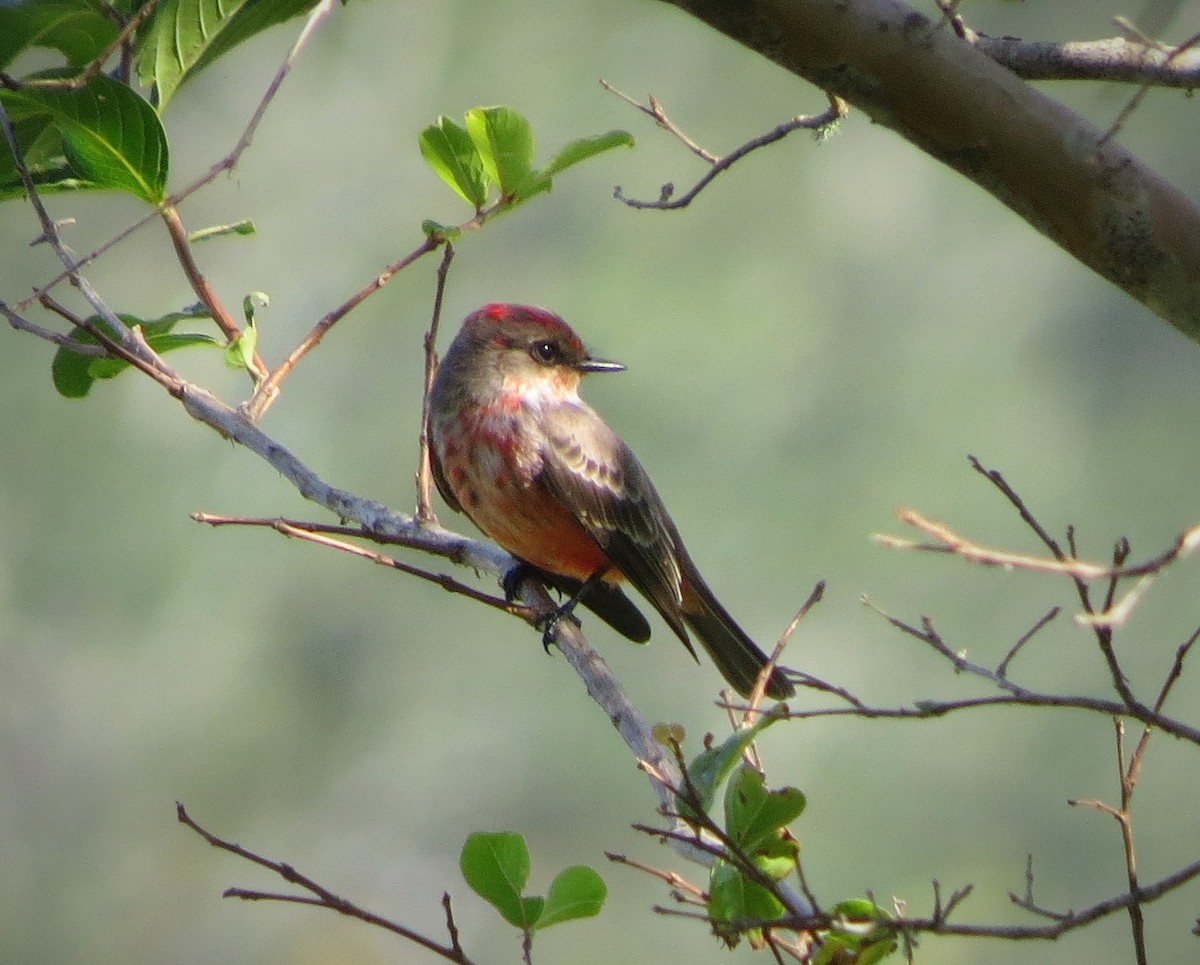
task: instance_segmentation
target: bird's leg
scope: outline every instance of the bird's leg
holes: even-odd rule
[[[605,564],[599,568],[587,578],[576,592],[554,610],[539,619],[535,625],[543,631],[542,643],[545,650],[549,653],[549,647],[553,640],[555,630],[560,620],[565,617],[579,622],[572,612],[592,587],[596,586],[603,578],[610,568],[611,564]]]
[[[520,585],[526,578],[537,574],[537,569],[530,564],[522,560],[517,560],[516,564],[506,571],[502,577],[501,584],[504,591],[506,601],[511,603],[516,599]]]

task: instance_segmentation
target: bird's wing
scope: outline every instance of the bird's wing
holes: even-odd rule
[[[429,449],[429,454],[431,473],[436,486],[443,499],[452,510],[459,513],[463,512],[462,506],[453,492],[446,478],[436,451],[436,447],[431,445]]]
[[[551,426],[544,426],[545,450],[540,478],[560,501],[569,507],[623,575],[647,598],[690,649],[687,633],[680,615],[681,575],[678,560],[680,538],[646,472],[626,444],[591,410],[584,406],[556,407]]]

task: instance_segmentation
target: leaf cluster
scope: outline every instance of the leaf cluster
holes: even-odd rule
[[[160,116],[181,86],[235,46],[271,26],[310,10],[317,0],[246,0],[218,3],[207,0],[162,0],[155,4],[132,0],[104,3],[93,0],[28,0],[0,7],[0,71],[6,72],[0,99],[12,123],[19,150],[40,192],[118,189],[156,206],[165,201],[170,152]],[[38,47],[55,52],[65,61],[61,66],[13,78],[8,73],[20,58]],[[22,196],[26,190],[12,157],[6,151],[0,159],[0,200]],[[139,84],[147,89],[149,101],[134,88]]]
[[[620,146],[633,146],[633,137],[622,129],[571,141],[556,153],[549,163],[540,169],[534,167],[534,139],[530,122],[517,111],[505,106],[472,108],[465,113],[462,126],[443,115],[419,135],[419,144],[422,155],[441,179],[479,215],[510,210],[539,194],[550,190],[556,175],[599,154]],[[427,234],[446,230],[434,222],[426,222]]]
[[[599,913],[607,896],[607,888],[602,878],[590,867],[579,865],[563,869],[552,881],[545,896],[532,896],[524,894],[531,867],[530,856],[523,836],[514,832],[475,832],[467,838],[460,855],[460,868],[466,882],[478,895],[493,905],[506,921],[523,932],[527,950],[534,932],[569,920],[593,917]]]
[[[781,706],[759,716],[755,722],[740,727],[718,745],[708,747],[682,768],[686,781],[677,796],[678,815],[699,832],[713,832],[723,845],[710,870],[705,909],[714,933],[732,949],[744,938],[756,949],[764,947],[772,924],[794,917],[795,909],[787,906],[780,884],[800,872],[800,844],[788,826],[802,815],[806,806],[805,794],[796,787],[768,788],[763,771],[755,763],[754,741],[763,730],[787,716],[787,709]],[[873,965],[892,954],[898,947],[895,932],[887,926],[888,914],[868,898],[856,898],[838,903],[828,914],[815,916],[828,922],[811,933],[816,949],[809,961],[815,965]],[[723,823],[718,823],[711,813],[723,785]],[[666,738],[679,753],[679,735],[672,733]]]

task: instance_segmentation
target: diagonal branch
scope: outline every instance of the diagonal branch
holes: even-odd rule
[[[197,823],[187,811],[182,803],[176,803],[177,820],[197,834],[213,847],[227,852],[273,872],[285,881],[309,892],[311,896],[274,893],[236,888],[228,888],[222,896],[254,901],[262,900],[315,905],[390,931],[424,948],[446,960],[464,965],[470,965],[470,961],[463,952],[450,918],[451,945],[446,947],[407,927],[363,908],[331,891],[289,864],[267,858],[236,843],[220,838]]]
[[[673,197],[676,188],[670,183],[662,185],[659,198],[654,201],[643,201],[627,197],[620,186],[614,187],[613,196],[630,208],[639,209],[674,210],[686,207],[722,173],[747,156],[783,139],[796,130],[809,130],[819,137],[832,130],[834,125],[848,113],[846,102],[835,96],[830,96],[828,109],[817,115],[798,115],[768,131],[747,141],[723,157],[713,155],[690,138],[666,115],[660,103],[651,95],[647,107],[602,80],[602,86],[653,119],[662,128],[676,137],[694,154],[710,165],[709,171],[704,175],[686,192],[677,198]]]

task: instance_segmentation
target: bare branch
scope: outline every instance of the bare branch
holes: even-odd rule
[[[902,0],[814,0],[805,3],[729,2],[722,0],[666,0],[821,89],[839,97],[983,188],[1089,268],[1124,290],[1193,339],[1200,339],[1200,205],[1091,123],[1031,85],[949,28],[942,18],[930,18]]]
[[[193,291],[203,304],[227,339],[232,340],[241,335],[240,327],[225,307],[214,289],[195,261],[187,232],[177,208],[173,205],[164,205],[160,212],[167,229],[179,263]],[[252,361],[251,376],[257,381],[266,376],[268,370],[256,351]]]
[[[647,96],[647,105],[643,105],[633,98],[602,79],[600,79],[601,86],[655,121],[658,126],[672,134],[691,152],[711,166],[720,163],[720,158],[708,151],[692,139],[668,117],[658,100],[651,94]]]
[[[1128,577],[1154,575],[1171,563],[1192,553],[1200,544],[1200,524],[1180,533],[1172,547],[1156,557],[1134,566],[1095,564],[1063,555],[1049,560],[977,544],[956,533],[944,523],[929,518],[915,510],[901,509],[896,512],[898,518],[934,539],[935,543],[921,543],[882,534],[872,536],[875,541],[888,548],[946,553],[980,565],[1068,575],[1080,581],[1117,580]]]
[[[319,320],[291,353],[265,378],[259,383],[252,398],[242,407],[247,418],[254,422],[259,421],[278,396],[281,384],[304,356],[317,346],[330,329],[342,318],[368,297],[383,287],[398,273],[420,258],[434,251],[441,242],[427,235],[422,244],[402,258],[388,266],[357,292]]]
[[[1060,607],[1054,606],[1045,614],[1027,631],[1020,637],[997,666],[996,675],[1003,677],[1007,676],[1008,668],[1012,661],[1027,642],[1043,628],[1056,618],[1061,611]]]
[[[194,520],[214,527],[237,526],[269,528],[287,537],[299,539],[350,554],[371,562],[408,574],[435,584],[452,593],[462,595],[525,620],[532,625],[539,615],[527,607],[481,592],[445,574],[434,573],[346,541],[332,538],[331,533],[381,541],[381,537],[361,529],[290,520],[282,518],[234,517],[197,512],[190,517]],[[401,545],[412,545],[412,541],[401,538],[392,538],[384,541]],[[450,558],[457,556],[457,550],[445,546],[445,555]]]
[[[176,803],[177,820],[213,846],[273,872],[287,882],[310,892],[311,896],[283,894],[235,888],[227,889],[222,896],[250,900],[262,900],[309,904],[330,909],[340,914],[392,932],[426,949],[444,959],[462,965],[471,965],[458,943],[456,931],[452,931],[452,941],[449,947],[443,946],[421,934],[398,923],[362,908],[354,903],[335,894],[311,878],[301,873],[289,864],[266,858],[235,843],[222,839],[196,823],[188,813],[182,803]]]
[[[606,851],[605,856],[612,862],[630,867],[660,879],[670,887],[686,893],[688,901],[706,902],[708,897],[707,893],[702,889],[688,881],[676,872],[653,867],[634,860],[623,854]]]
[[[799,115],[767,132],[748,141],[724,157],[717,157],[698,145],[668,118],[658,101],[652,95],[648,97],[649,106],[644,106],[602,80],[602,86],[654,119],[659,126],[673,134],[691,151],[710,165],[710,170],[683,196],[673,199],[674,185],[664,184],[657,201],[642,201],[626,197],[620,185],[614,188],[613,196],[631,208],[640,209],[674,210],[686,207],[718,176],[738,161],[755,151],[781,140],[794,131],[804,129],[821,135],[848,113],[847,103],[836,96],[829,95],[829,109],[818,115]]]
[[[0,300],[0,314],[4,315],[14,329],[26,332],[44,340],[82,355],[101,357],[109,355],[108,351],[101,346],[74,341],[70,337],[46,328],[30,321]]]
[[[992,37],[972,32],[966,39],[992,59],[1025,79],[1034,81],[1061,80],[1116,82],[1187,90],[1200,86],[1200,53],[1192,49],[1195,37],[1172,49],[1124,37],[1077,42],[1031,42],[1012,37]]]
[[[438,364],[436,345],[448,270],[454,255],[453,245],[446,242],[442,260],[437,271],[437,282],[430,326],[423,339],[425,367],[422,397],[417,478],[417,506],[416,515],[419,520],[427,521],[436,519],[432,506],[432,492],[433,488],[430,449],[429,419],[430,415],[430,396]]]

